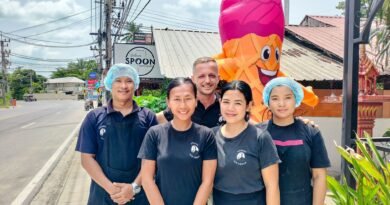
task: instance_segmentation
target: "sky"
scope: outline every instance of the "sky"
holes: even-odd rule
[[[69,61],[81,58],[94,59],[95,54],[90,49],[90,44],[96,41],[96,37],[88,34],[97,31],[99,15],[99,5],[92,0],[0,0],[0,30],[3,37],[12,38],[8,48],[11,52],[10,61],[10,73],[18,66],[23,66],[23,68],[36,70],[39,74],[49,77],[51,72],[60,66],[65,66]],[[146,27],[145,32],[149,27],[194,30],[218,31],[218,24],[219,8],[221,0],[151,0],[147,5],[148,0],[135,0],[128,18]],[[290,0],[290,24],[299,24],[305,15],[326,15],[330,16],[341,15],[340,11],[335,8],[340,0]],[[145,5],[145,9],[135,18]],[[121,0],[116,0],[118,4]]]

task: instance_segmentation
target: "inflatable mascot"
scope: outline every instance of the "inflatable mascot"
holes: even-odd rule
[[[284,18],[281,0],[222,0],[219,21],[219,28],[223,48],[223,52],[215,57],[219,67],[219,73],[221,80],[225,80],[229,82],[233,80],[242,80],[248,83],[251,87],[254,100],[254,105],[251,111],[251,119],[256,122],[260,122],[268,119],[267,110],[262,101],[262,92],[264,87],[267,82],[276,77],[286,75],[280,69],[280,63],[284,30]],[[303,104],[313,107],[318,103],[318,97],[313,93],[311,89],[304,87],[304,97]]]

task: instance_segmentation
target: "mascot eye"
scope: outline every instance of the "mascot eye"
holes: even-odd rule
[[[271,50],[269,46],[264,46],[261,53],[261,58],[264,60],[268,60],[270,56],[270,52]]]
[[[280,57],[279,48],[276,48],[275,51],[276,62],[277,60],[278,62]]]

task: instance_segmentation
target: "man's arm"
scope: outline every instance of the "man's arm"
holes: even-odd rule
[[[120,192],[113,195],[110,197],[114,200],[113,201],[119,204],[124,204],[134,199],[134,191],[132,185],[128,183],[120,183],[114,182],[113,184],[121,190]],[[141,186],[141,174],[140,172],[134,181],[137,185]]]
[[[160,111],[160,112],[156,114],[156,117],[159,124],[165,123],[168,122],[164,115],[163,111]]]
[[[93,180],[105,190],[105,191],[111,195],[118,193],[120,190],[119,188],[114,186],[114,185],[105,175],[102,170],[102,169],[95,159],[95,154],[81,153],[81,162],[82,166]]]

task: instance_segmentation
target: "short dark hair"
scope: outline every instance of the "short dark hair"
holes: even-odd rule
[[[241,92],[243,94],[247,105],[253,100],[251,88],[250,87],[246,82],[238,80],[234,80],[226,84],[222,87],[221,94],[221,98],[223,98],[223,96],[227,91],[232,90],[237,90]]]
[[[194,61],[193,66],[193,70],[194,72],[196,67],[199,63],[200,64],[211,62],[215,62],[213,63],[217,64],[216,60],[214,58],[208,57],[202,57],[198,58]]]
[[[167,89],[167,97],[169,100],[170,96],[170,91],[174,88],[184,84],[188,84],[192,86],[195,98],[196,98],[197,92],[196,86],[195,85],[190,78],[178,77],[176,78],[175,78],[168,84]]]

